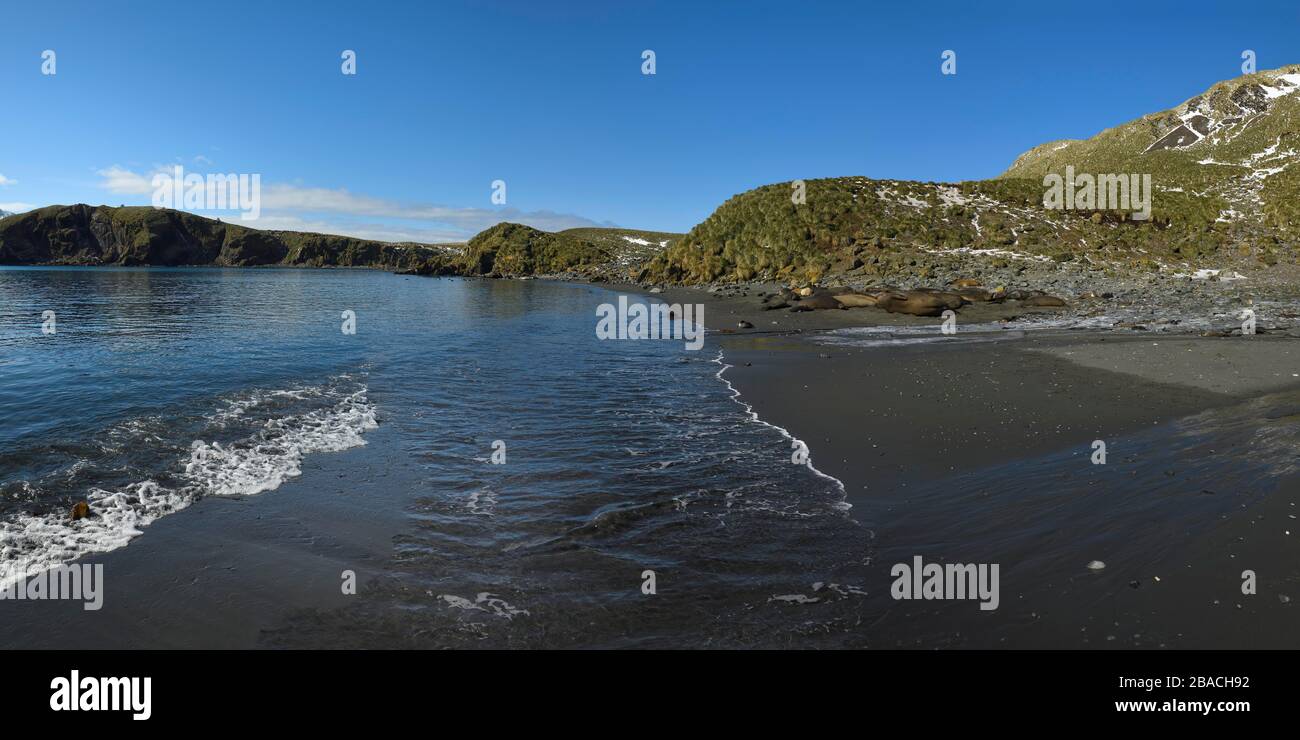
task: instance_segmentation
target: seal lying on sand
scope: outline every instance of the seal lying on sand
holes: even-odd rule
[[[1000,294],[976,287],[966,287],[953,291],[971,303],[980,302],[992,302],[1000,299]]]
[[[943,302],[946,308],[955,310],[971,302],[958,293],[942,291],[925,288],[920,288],[912,291],[904,292],[905,295],[910,295],[921,294],[934,297]]]
[[[867,307],[876,306],[878,301],[878,295],[853,293],[842,293],[831,296],[837,301],[845,307]]]
[[[831,309],[847,309],[848,305],[842,305],[840,301],[828,293],[818,293],[803,298],[790,310],[795,311],[822,310]]]
[[[789,301],[794,294],[790,291],[783,290],[766,296],[762,299],[760,304],[761,310],[771,310],[784,308],[788,308],[790,304]]]
[[[946,299],[940,294],[913,291],[906,293],[893,292],[882,294],[876,304],[877,308],[881,308],[891,313],[901,313],[919,316],[941,316],[944,311],[950,309],[950,300]]]

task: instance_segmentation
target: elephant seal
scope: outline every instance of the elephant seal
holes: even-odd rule
[[[802,299],[795,308],[794,310],[814,310],[837,309],[847,309],[847,306],[843,305],[834,297],[827,293],[819,293],[810,295]]]
[[[899,293],[891,292],[881,296],[876,305],[890,313],[900,313],[921,316],[941,316],[945,310],[950,310],[948,302],[935,294],[922,292]]]
[[[853,293],[844,293],[831,296],[843,306],[850,307],[868,307],[877,305],[878,300],[878,296],[874,295]]]
[[[966,287],[953,291],[971,303],[980,302],[989,302],[994,300],[995,294],[987,290],[976,287]]]
[[[970,302],[958,293],[943,291],[927,288],[920,288],[912,291],[903,291],[907,294],[920,294],[934,297],[943,302],[946,308],[953,309],[957,309]]]
[[[960,308],[964,305],[971,303],[971,301],[961,294],[950,292],[939,292],[935,294],[945,301],[948,308],[955,310]]]

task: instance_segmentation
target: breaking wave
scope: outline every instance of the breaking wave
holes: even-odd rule
[[[153,521],[187,507],[204,496],[245,496],[271,491],[301,473],[304,456],[315,453],[339,451],[367,444],[361,435],[378,426],[375,407],[367,399],[367,388],[342,376],[323,385],[281,390],[256,390],[223,400],[222,408],[175,425],[181,434],[168,441],[148,420],[134,419],[108,430],[104,442],[87,446],[87,455],[46,479],[9,482],[3,488],[27,492],[26,498],[36,498],[36,494],[53,494],[57,503],[41,513],[9,512],[0,523],[0,588],[22,578],[91,553],[106,552],[125,546]],[[151,456],[163,463],[157,470],[132,470],[144,479],[108,486],[95,485],[68,491],[67,482],[94,476],[110,478],[117,454],[128,449],[138,453],[141,446],[152,446]],[[70,498],[87,501],[92,515],[72,521],[65,504]],[[183,437],[190,429],[199,432],[200,438]]]

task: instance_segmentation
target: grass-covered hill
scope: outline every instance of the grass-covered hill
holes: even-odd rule
[[[0,264],[154,265],[207,265],[246,266],[263,265],[377,267],[401,270],[422,268],[427,262],[441,260],[448,248],[430,245],[394,244],[323,234],[258,230],[169,209],[75,205],[51,206],[0,219]]]
[[[1178,106],[1108,129],[1087,140],[1064,140],[1040,146],[1021,155],[1002,177],[1040,180],[1049,172],[1063,172],[1067,164],[1082,172],[1133,172],[1150,173],[1157,192],[1156,200],[1173,219],[1205,220],[1232,225],[1260,224],[1283,235],[1294,236],[1300,228],[1300,170],[1290,169],[1300,155],[1300,64],[1225,80]]]
[[[608,258],[607,252],[590,241],[566,234],[546,232],[525,225],[513,223],[500,223],[478,234],[467,243],[462,256],[452,264],[456,271],[466,274],[509,277],[560,273],[606,262]]]
[[[683,235],[676,233],[647,231],[631,229],[587,227],[570,229],[560,232],[560,234],[586,240],[606,250],[610,255],[613,263],[621,267],[632,268],[656,256],[675,240]]]
[[[646,261],[658,253],[681,234],[610,228],[577,228],[553,233],[514,223],[500,223],[474,236],[459,254],[447,254],[440,264],[430,266],[429,272],[436,274],[452,274],[512,277],[543,275],[557,275],[606,280],[631,280],[641,271]]]
[[[665,247],[666,243],[681,237],[679,233],[641,230],[637,229],[610,227],[579,227],[565,230],[559,233],[588,240],[603,246],[618,249],[630,249],[629,245],[656,248]]]
[[[646,266],[642,280],[691,283],[764,279],[815,282],[831,275],[859,275],[865,278],[925,277],[927,270],[958,258],[982,257],[999,264],[1015,260],[1111,263],[1146,260],[1153,265],[1152,255],[1169,255],[1173,260],[1196,257],[1204,250],[1216,251],[1204,238],[1205,221],[1190,229],[1169,230],[1165,213],[1156,207],[1149,222],[1135,222],[1126,213],[1049,210],[1042,208],[1042,182],[1014,179],[944,184],[848,177],[807,180],[805,203],[792,203],[790,182],[766,186],[735,196]]]
[[[1225,80],[1175,108],[1109,129],[1089,139],[1052,142],[1030,149],[996,180],[943,184],[847,177],[807,181],[805,203],[792,202],[792,182],[765,186],[735,196],[647,265],[645,280],[688,283],[766,279],[815,281],[836,274],[886,278],[921,273],[954,258],[974,255],[994,261],[1052,260],[1122,268],[1199,264],[1228,257],[1256,259],[1265,264],[1296,261],[1300,221],[1300,168],[1290,168],[1300,155],[1300,65]],[[1050,173],[1064,176],[1068,165],[1081,174],[1150,174],[1153,192],[1151,219],[1138,222],[1129,211],[1054,210],[1043,207],[1044,177]]]
[[[168,209],[74,205],[52,206],[0,219],[0,264],[295,266],[308,267],[369,267],[425,274],[501,276],[565,275],[601,279],[631,279],[648,259],[681,235],[625,229],[587,228],[550,233],[519,224],[501,223],[478,234],[467,243],[448,245],[397,244],[322,234],[260,230]]]

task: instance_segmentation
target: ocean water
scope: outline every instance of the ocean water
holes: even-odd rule
[[[595,337],[596,305],[617,300],[617,293],[594,287],[553,283],[419,278],[371,271],[183,268],[0,268],[0,583],[150,537],[150,525],[207,497],[275,496],[339,452],[366,455],[373,438],[401,450],[391,474],[400,518],[381,576],[368,581],[351,608],[297,614],[282,631],[268,631],[269,644],[395,646],[797,646],[863,644],[860,607],[873,548],[871,526],[852,517],[840,482],[792,459],[793,439],[756,417],[725,379],[725,360],[712,342],[693,352],[678,341],[600,341]],[[84,499],[95,515],[72,522],[69,508]],[[657,594],[642,593],[646,571],[654,571]],[[341,331],[348,310],[355,316],[355,334]],[[505,464],[491,461],[504,443]]]

